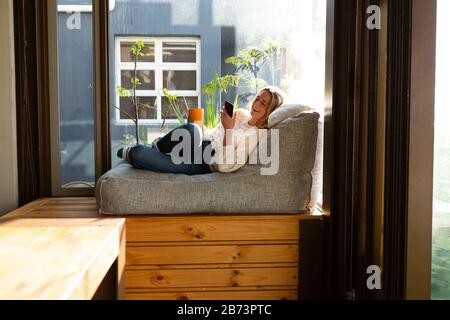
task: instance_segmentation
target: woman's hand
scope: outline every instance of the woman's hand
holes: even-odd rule
[[[236,112],[233,113],[233,117],[230,117],[226,111],[224,107],[223,106],[220,112],[221,122],[223,126],[225,129],[226,130],[234,129],[236,122]]]

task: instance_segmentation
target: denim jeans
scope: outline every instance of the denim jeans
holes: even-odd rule
[[[194,175],[211,173],[209,165],[205,163],[202,156],[202,163],[197,165],[194,161],[194,154],[200,151],[203,155],[203,151],[210,143],[210,141],[204,141],[200,139],[201,135],[201,128],[192,124],[185,124],[171,131],[157,141],[156,145],[159,151],[152,147],[141,145],[137,145],[131,148],[128,152],[128,161],[134,168],[141,169],[145,169],[165,173],[177,173],[181,174]],[[177,129],[183,129],[188,131],[190,136],[190,149],[191,159],[190,163],[175,164],[172,160],[171,153],[174,147],[183,142],[183,137],[177,141],[172,141],[172,136]],[[182,151],[179,156],[183,156]]]

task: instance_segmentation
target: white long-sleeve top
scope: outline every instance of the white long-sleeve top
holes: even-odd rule
[[[250,111],[243,109],[238,109],[236,112],[236,123],[233,130],[232,141],[231,145],[223,146],[225,134],[225,129],[221,123],[213,129],[204,129],[204,135],[203,139],[211,141],[211,147],[215,150],[215,154],[210,164],[211,170],[226,173],[237,171],[240,168],[247,162],[249,156],[267,132],[267,129],[259,129],[255,126],[248,125],[248,122],[251,118]]]

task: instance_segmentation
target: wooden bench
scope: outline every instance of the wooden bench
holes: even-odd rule
[[[92,200],[78,205],[75,201],[65,206],[59,201],[48,199],[37,201],[15,211],[0,219],[0,299],[54,300],[69,299],[111,299],[124,297],[123,279],[125,242],[124,219],[106,218],[98,219],[92,209]],[[72,208],[72,216],[63,219],[68,208]]]
[[[315,214],[293,215],[196,215],[130,216],[116,218],[125,218],[126,232],[125,299],[153,299],[157,300],[172,299],[256,299],[297,299],[308,294],[300,289],[309,287],[303,283],[302,275],[299,271],[302,259],[301,254],[320,250],[320,246],[313,248],[315,241],[319,234],[311,236],[311,231],[308,239],[302,237],[301,227],[313,223],[321,223],[323,216]],[[102,216],[98,214],[94,198],[53,198],[38,200],[27,208],[20,209],[11,216],[25,218],[57,218],[63,220],[86,218],[102,220],[115,218]],[[309,283],[317,278],[312,275],[308,275]]]

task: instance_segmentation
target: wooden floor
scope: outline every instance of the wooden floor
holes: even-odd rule
[[[299,274],[300,246],[299,226],[302,222],[322,219],[320,215],[305,214],[293,215],[190,215],[138,216],[115,217],[126,219],[125,298],[130,299],[210,299],[214,300],[223,299],[243,300],[254,299],[300,299],[299,282],[303,276]],[[106,217],[98,214],[94,198],[53,198],[39,200],[16,211],[13,216],[8,215],[4,218],[21,218],[25,224],[35,218],[46,219],[59,219],[76,224],[88,218],[101,224]]]

